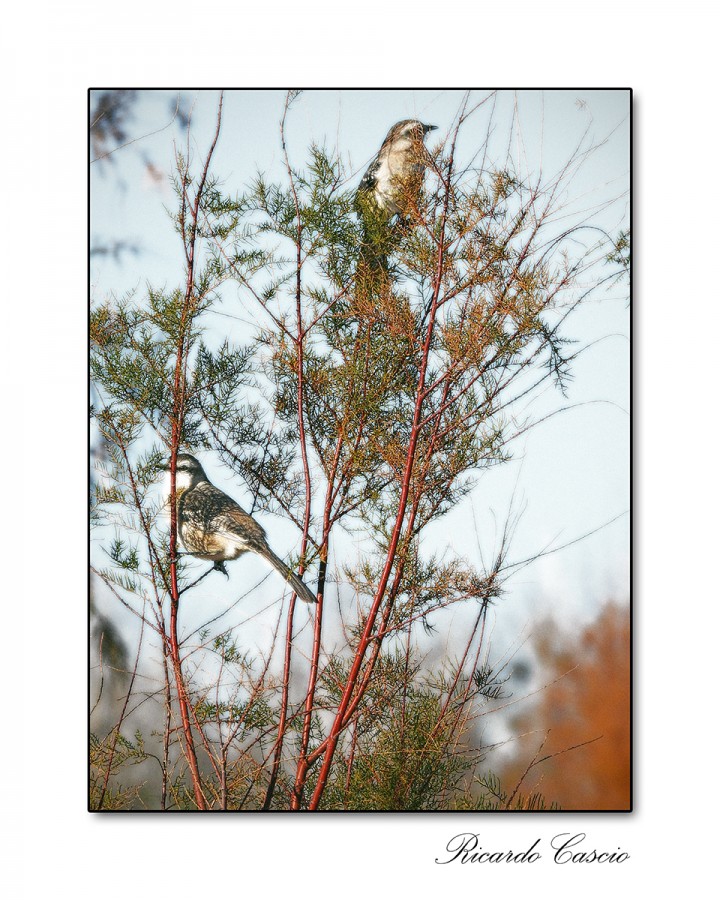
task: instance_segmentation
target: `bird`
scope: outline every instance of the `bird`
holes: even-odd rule
[[[264,558],[278,571],[302,600],[308,603],[317,603],[317,598],[305,584],[269,547],[264,529],[251,515],[246,512],[228,495],[210,483],[200,462],[189,453],[178,453],[176,463],[176,499],[178,534],[188,554],[214,563],[214,568],[229,577],[224,563],[237,558],[246,552],[252,552]],[[169,460],[162,465],[163,470],[170,470]]]
[[[424,143],[425,134],[437,129],[436,125],[427,125],[416,119],[406,119],[396,123],[388,132],[377,154],[366,170],[356,192],[355,207],[363,225],[362,260],[370,265],[371,269],[381,269],[387,272],[387,251],[389,247],[389,224],[394,215],[407,221],[417,204],[424,176],[424,172],[430,158]]]

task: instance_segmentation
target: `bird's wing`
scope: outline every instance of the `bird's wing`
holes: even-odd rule
[[[220,511],[213,521],[213,528],[219,534],[234,538],[240,539],[247,544],[248,548],[259,553],[267,547],[265,532],[261,525],[237,505],[233,503]]]
[[[184,493],[179,497],[178,508],[184,522],[195,528],[208,530],[215,515],[230,498],[221,491],[207,482],[202,482]]]
[[[183,514],[186,522],[201,527],[208,532],[232,538],[241,538],[248,544],[250,549],[266,547],[265,530],[229,496],[208,482],[203,482],[188,493],[186,502],[183,507]]]
[[[376,177],[381,165],[379,157],[376,157],[366,171],[358,187],[358,192],[368,193],[374,190],[377,184],[377,177]]]

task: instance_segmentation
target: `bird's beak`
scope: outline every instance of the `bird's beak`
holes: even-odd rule
[[[159,464],[158,468],[163,471],[169,471],[170,467],[169,463],[169,459],[165,460]]]
[[[424,133],[426,134],[431,131],[436,130],[437,130],[438,126],[434,125],[423,125]]]

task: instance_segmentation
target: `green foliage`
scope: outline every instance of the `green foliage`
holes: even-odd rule
[[[115,810],[141,807],[140,798],[142,785],[133,784],[125,786],[120,775],[129,767],[145,762],[148,757],[145,751],[143,738],[140,732],[136,732],[134,742],[114,731],[102,739],[91,733],[90,738],[90,760],[89,805],[91,809]],[[109,779],[106,787],[106,778],[109,771]]]
[[[510,792],[502,786],[499,778],[491,772],[483,776],[474,779],[473,790],[456,808],[465,810],[492,811],[504,810],[527,811],[558,811],[561,807],[554,801],[549,803],[543,795],[537,792],[526,795],[514,791]]]
[[[629,269],[630,263],[630,230],[621,230],[614,242],[613,250],[607,256],[607,261],[619,264],[625,270]]]
[[[346,579],[339,593],[355,592],[359,609],[346,620],[347,646],[322,658],[311,714],[284,698],[286,687],[266,662],[250,655],[240,635],[201,628],[201,649],[183,648],[182,664],[190,671],[190,708],[205,751],[204,787],[220,808],[282,807],[292,800],[295,761],[321,745],[346,692],[354,653],[363,662],[353,715],[344,725],[322,800],[323,809],[441,809],[473,802],[479,810],[508,799],[492,781],[470,783],[482,756],[468,738],[469,723],[481,705],[501,696],[502,680],[489,666],[477,664],[429,673],[415,661],[418,628],[431,634],[438,611],[452,604],[472,604],[481,623],[489,605],[502,596],[502,551],[485,572],[460,558],[426,551],[424,532],[465,499],[481,473],[510,459],[512,436],[519,430],[513,409],[551,378],[563,390],[570,373],[562,324],[579,300],[571,291],[577,277],[592,268],[586,253],[568,250],[572,234],[545,236],[550,212],[537,213],[538,190],[522,182],[510,167],[457,171],[451,155],[436,154],[417,207],[399,222],[358,207],[343,161],[322,146],[312,145],[304,166],[290,166],[285,181],[273,184],[259,173],[238,196],[229,195],[213,172],[194,178],[184,157],[177,157],[175,225],[187,262],[175,286],[101,301],[91,312],[93,423],[105,448],[92,491],[92,512],[108,562],[97,572],[117,597],[160,635],[163,654],[169,652],[167,608],[194,584],[171,544],[158,487],[161,463],[171,452],[205,450],[216,455],[251,488],[255,508],[280,514],[308,536],[302,564],[317,570],[320,594],[325,593],[328,564],[338,527],[355,532],[363,542],[362,555],[333,560]],[[102,741],[92,745],[97,779],[141,758],[143,747],[118,738],[113,758]],[[166,747],[163,797],[179,807],[192,803],[185,772],[172,773]],[[271,781],[269,771],[286,735],[277,733],[286,712],[288,740]],[[133,803],[137,797],[118,788],[103,803]],[[310,766],[303,794],[305,803],[319,776],[318,765]],[[173,594],[170,556],[181,590]],[[622,235],[607,259],[626,249]],[[234,326],[235,318],[254,323],[251,328]],[[170,715],[163,732],[170,744]]]
[[[621,230],[613,242],[612,250],[606,256],[606,262],[614,266],[616,270],[616,273],[611,281],[616,282],[625,279],[630,271],[631,263],[631,238],[629,230]]]
[[[473,754],[457,747],[458,736],[451,733],[450,722],[443,722],[442,698],[422,677],[416,664],[408,671],[404,654],[383,655],[376,668],[376,675],[366,694],[366,700],[345,752],[336,762],[321,808],[357,810],[426,810],[443,808],[457,789],[461,778],[473,765]]]

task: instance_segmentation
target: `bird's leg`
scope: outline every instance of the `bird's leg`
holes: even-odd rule
[[[224,562],[220,561],[215,561],[214,564],[213,569],[209,570],[210,571],[216,570],[221,572],[223,574],[229,579],[229,575],[226,569]]]

